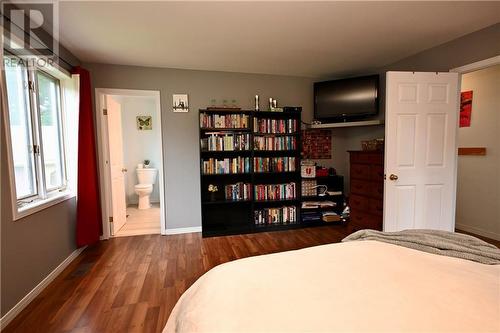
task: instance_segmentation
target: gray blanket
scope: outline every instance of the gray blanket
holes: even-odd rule
[[[360,230],[344,238],[341,242],[364,240],[372,240],[389,243],[414,249],[430,253],[464,259],[486,264],[500,264],[500,250],[496,247],[475,237],[459,233],[435,230],[406,230],[398,232],[384,232],[372,230]]]

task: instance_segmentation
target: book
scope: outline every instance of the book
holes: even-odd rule
[[[254,197],[256,201],[279,200],[290,200],[296,198],[296,184],[293,182],[289,183],[281,184],[262,184],[254,186]]]
[[[293,136],[272,137],[266,136],[258,136],[257,133],[254,137],[254,149],[262,151],[263,150],[281,151],[286,150],[295,150],[297,147],[297,138]]]
[[[254,157],[254,172],[292,172],[296,170],[296,157],[271,157],[273,158],[265,157]]]
[[[251,145],[250,134],[233,134],[215,133],[211,133],[208,137],[200,139],[201,143],[201,151],[242,151],[251,149]]]
[[[325,222],[336,222],[341,221],[341,217],[337,214],[334,212],[328,211],[330,212],[323,212],[322,215],[322,220]]]
[[[273,134],[291,134],[297,132],[297,119],[270,119],[254,118],[254,127],[253,129],[254,133]]]
[[[241,114],[224,114],[226,115],[214,114],[200,113],[200,124],[201,128],[219,128],[224,129],[237,128],[249,128],[250,124],[249,123],[250,118],[249,115]]]
[[[252,184],[240,182],[239,183],[233,184],[225,185],[225,199],[228,200],[238,201],[239,200],[250,200],[251,198],[251,194]]]
[[[204,159],[201,160],[201,164],[202,174],[208,175],[213,174],[228,174],[247,173],[251,172],[251,159],[248,157],[236,157],[234,158],[230,158],[218,159],[214,158]]]
[[[285,207],[271,208],[266,208],[254,211],[254,221],[256,225],[288,224],[292,224],[297,222],[296,206],[283,206]]]

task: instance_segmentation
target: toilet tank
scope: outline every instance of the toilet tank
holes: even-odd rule
[[[157,169],[151,168],[144,168],[142,169],[136,169],[138,181],[139,184],[155,184],[156,180],[157,173]]]

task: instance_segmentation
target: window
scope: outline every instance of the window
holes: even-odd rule
[[[12,171],[18,212],[62,196],[66,191],[68,182],[66,169],[64,123],[61,84],[60,80],[42,69],[28,69],[20,59],[12,56],[4,56],[6,88],[10,129]]]

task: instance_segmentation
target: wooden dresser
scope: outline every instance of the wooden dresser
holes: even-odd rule
[[[350,225],[353,231],[364,229],[369,229],[382,230],[383,210],[384,174],[384,156],[383,152],[373,151],[349,151],[350,155],[350,189],[349,204],[351,211]]]

